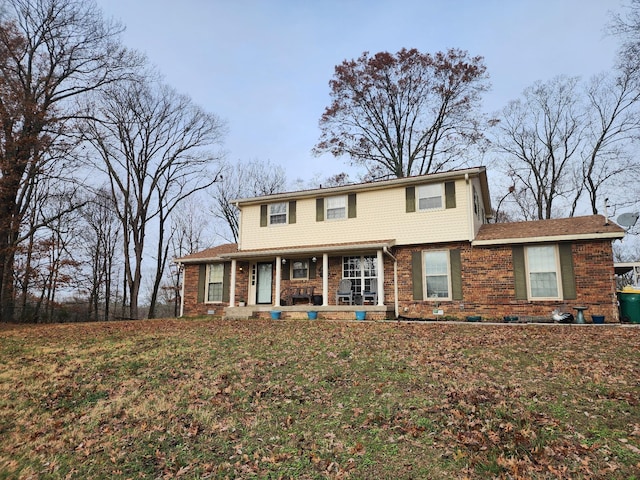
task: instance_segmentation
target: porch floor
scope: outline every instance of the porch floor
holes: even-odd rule
[[[272,305],[253,305],[241,307],[225,307],[224,319],[269,318],[272,311],[281,311],[281,319],[306,319],[308,311],[313,311],[318,313],[318,319],[354,319],[356,311],[365,311],[367,319],[379,320],[395,318],[394,305],[332,305],[326,306],[302,304],[297,305],[276,307]]]

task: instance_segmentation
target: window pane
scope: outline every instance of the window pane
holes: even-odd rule
[[[442,208],[442,186],[438,183],[433,185],[425,185],[418,187],[417,191],[418,193],[418,206],[419,210],[437,209]]]
[[[534,246],[532,247],[527,247],[527,264],[529,276],[531,296],[535,298],[555,298],[559,296],[558,285],[558,276],[556,258],[556,250],[555,246]]]
[[[224,268],[223,264],[212,264],[208,266],[208,276],[207,297],[207,301],[212,302],[218,301],[222,301],[223,280],[224,272]]]
[[[427,298],[449,298],[449,263],[448,252],[443,251],[424,252],[424,262]]]
[[[308,261],[294,261],[292,267],[292,277],[295,279],[306,279],[308,275],[307,276],[308,268]]]
[[[270,204],[270,224],[282,224],[286,223],[287,203],[283,202],[282,203]]]
[[[337,219],[346,217],[346,197],[342,196],[335,197],[328,197],[326,200],[327,209],[326,214],[326,219]]]
[[[343,277],[352,281],[352,291],[358,294],[370,290],[372,284],[377,282],[377,256],[354,256],[350,257],[343,257]]]
[[[427,298],[448,298],[448,280],[447,276],[427,276]]]
[[[531,281],[531,293],[533,297],[558,297],[556,272],[551,272],[549,273],[531,273],[530,277]]]
[[[221,282],[223,278],[223,265],[221,264],[212,264],[214,265],[209,265],[209,282]]]
[[[425,252],[425,271],[427,275],[438,274],[446,274],[448,270],[448,260],[446,252]]]
[[[208,296],[208,301],[212,302],[217,301],[222,301],[222,283],[211,283],[210,285],[209,283]]]

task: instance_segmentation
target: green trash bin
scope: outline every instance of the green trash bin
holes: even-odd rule
[[[620,321],[623,322],[640,323],[640,292],[632,292],[618,291],[618,297],[620,309]]]

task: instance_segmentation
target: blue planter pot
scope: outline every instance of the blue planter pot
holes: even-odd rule
[[[270,312],[271,316],[271,319],[276,320],[280,319],[281,315],[281,311],[272,311]]]
[[[357,311],[355,312],[356,320],[365,320],[366,316],[366,312],[364,311]]]
[[[592,315],[592,320],[593,324],[604,324],[605,316],[603,315]]]
[[[313,320],[317,319],[318,313],[317,311],[309,311],[307,312],[309,320]]]

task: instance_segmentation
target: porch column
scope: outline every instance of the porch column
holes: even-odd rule
[[[323,262],[322,264],[323,268],[322,273],[323,271],[322,278],[323,298],[323,302],[322,306],[327,306],[329,305],[328,301],[329,297],[328,292],[329,279],[328,281],[329,269],[328,254],[323,252]]]
[[[281,276],[282,260],[280,256],[276,256],[276,261],[275,259],[276,266],[275,273],[276,277],[275,282],[275,297],[274,306],[280,307],[281,287]]]
[[[232,259],[231,262],[230,288],[229,293],[229,306],[234,308],[235,304],[235,300],[236,280],[236,269],[237,263],[236,259]]]
[[[377,283],[378,301],[377,306],[384,306],[384,265],[383,250],[377,250]]]

